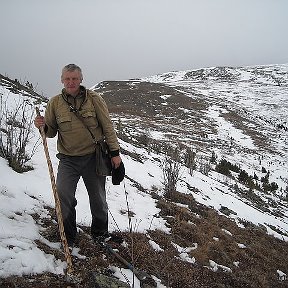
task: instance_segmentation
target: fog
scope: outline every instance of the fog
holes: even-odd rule
[[[67,64],[74,63],[82,67],[84,78],[83,84],[88,88],[103,80],[123,80],[154,75],[160,73],[216,66],[240,66],[288,63],[288,39],[286,30],[288,26],[288,0],[282,0],[164,0],[107,0],[103,1],[93,0],[25,0],[11,0],[2,2],[0,16],[1,34],[0,57],[0,73],[14,79],[32,82],[37,91],[49,97],[58,93],[61,88],[60,75],[62,67]]]

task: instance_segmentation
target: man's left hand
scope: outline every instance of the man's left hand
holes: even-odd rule
[[[119,164],[123,161],[122,160],[120,156],[116,156],[111,158],[112,164],[112,166],[116,169],[121,165]]]

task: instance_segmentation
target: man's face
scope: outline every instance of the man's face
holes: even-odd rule
[[[74,71],[66,71],[62,73],[61,80],[67,93],[73,96],[76,96],[79,92],[79,88],[82,81],[82,76],[80,72],[81,71],[76,70]]]

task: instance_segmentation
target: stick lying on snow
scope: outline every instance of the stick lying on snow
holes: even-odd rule
[[[137,269],[130,263],[117,253],[109,244],[105,242],[102,242],[98,244],[100,245],[104,248],[112,255],[116,258],[130,270],[131,270],[140,282],[141,283],[148,281],[151,285],[151,281],[153,284],[150,286],[155,287],[158,285],[156,283],[149,274],[144,271],[141,271]]]

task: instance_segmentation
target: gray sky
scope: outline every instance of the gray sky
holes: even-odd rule
[[[74,63],[82,67],[84,78],[83,83],[87,88],[103,80],[121,80],[154,75],[159,73],[215,66],[242,66],[262,64],[279,64],[288,63],[288,39],[287,35],[288,19],[288,0],[113,0],[0,0],[0,74],[30,82],[37,86],[37,90],[47,96],[57,94],[62,87],[60,80],[61,69],[65,64]]]

